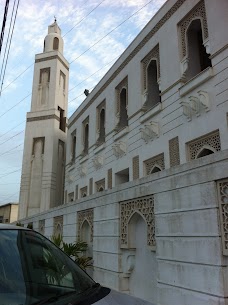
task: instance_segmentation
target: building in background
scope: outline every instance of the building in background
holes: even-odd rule
[[[0,223],[11,223],[17,221],[18,217],[18,203],[6,203],[8,204],[1,205],[0,208]]]
[[[34,215],[24,213],[21,222],[25,224],[32,223],[33,227],[49,237],[54,234],[62,234],[65,240],[71,242],[78,238],[87,242],[94,261],[93,278],[100,283],[150,301],[155,304],[170,305],[182,304],[215,305],[225,304],[227,299],[228,211],[228,47],[228,2],[224,0],[217,1],[203,0],[169,0],[151,20],[125,51],[70,118],[68,124],[65,175],[65,202],[48,203],[44,209],[34,210]],[[48,151],[44,146],[43,154],[57,166],[57,146]],[[32,200],[20,202],[24,210],[29,209]],[[40,194],[45,188],[45,176],[40,177]],[[28,152],[30,165],[33,161],[32,143]],[[28,195],[33,184],[27,184]]]

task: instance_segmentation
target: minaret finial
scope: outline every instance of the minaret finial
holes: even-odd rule
[[[57,22],[57,19],[55,15],[54,18],[54,22]]]

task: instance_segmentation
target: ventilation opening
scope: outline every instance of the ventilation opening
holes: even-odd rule
[[[88,154],[89,140],[89,124],[86,124],[85,129],[85,135],[84,150],[84,154]]]
[[[124,127],[128,125],[128,121],[127,106],[127,90],[124,88],[123,88],[120,93],[120,120],[119,124],[120,128]]]
[[[115,185],[123,184],[124,183],[129,182],[129,168],[125,169],[115,174]]]
[[[161,102],[161,98],[160,94],[159,87],[157,80],[157,64],[156,60],[152,60],[149,65],[147,69],[147,79],[148,97],[148,101],[146,106],[149,108],[150,108]]]
[[[53,50],[58,50],[59,48],[59,40],[56,36],[53,41]]]
[[[197,19],[193,21],[192,22],[189,27],[187,33],[188,55],[189,62],[187,71],[186,76],[188,80],[192,78],[199,73],[207,68],[212,66],[211,61],[209,57],[210,55],[206,53],[206,49],[203,44],[202,32],[201,21]]]
[[[205,148],[197,155],[196,159],[207,156],[208,155],[210,155],[214,153],[215,152],[207,148]]]
[[[100,129],[99,142],[103,142],[101,143],[105,142],[105,109],[102,109],[100,113]]]
[[[59,129],[63,131],[64,133],[66,129],[66,117],[64,117],[64,110],[60,107],[58,105],[58,109],[60,113],[60,118]]]
[[[100,192],[104,191],[104,188],[101,186],[98,190],[98,192]]]
[[[157,172],[161,171],[161,168],[157,167],[159,166],[154,166],[150,173],[152,174]]]

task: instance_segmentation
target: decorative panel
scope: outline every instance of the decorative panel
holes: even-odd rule
[[[80,197],[82,198],[87,196],[87,186],[86,186],[80,189]]]
[[[91,241],[93,241],[93,225],[94,213],[93,209],[87,209],[85,210],[79,211],[77,212],[78,224],[78,233],[77,231],[78,238],[80,241],[81,233],[81,229],[84,222],[85,221],[87,221],[89,223],[91,230],[90,242]]]
[[[108,188],[111,189],[112,189],[112,169],[109,169],[108,172]]]
[[[201,19],[202,29],[203,36],[203,40],[206,40],[208,37],[208,28],[206,14],[205,6],[204,1],[200,1],[185,17],[179,24],[181,36],[181,41],[182,57],[185,57],[187,53],[187,48],[186,33],[189,26],[192,21],[197,18]]]
[[[102,179],[96,182],[96,192],[99,192],[105,190],[105,179]]]
[[[140,178],[139,177],[139,156],[135,156],[135,158],[134,156],[132,160],[133,172],[133,180],[136,179]]]
[[[89,181],[89,195],[92,195],[93,191],[93,178],[90,178]]]
[[[159,45],[157,45],[150,51],[142,61],[143,67],[143,86],[144,92],[147,88],[147,68],[151,60],[156,60],[157,64],[157,79],[161,78],[160,77],[160,62],[159,49]]]
[[[62,236],[63,234],[63,216],[56,216],[58,217],[54,217],[53,231],[53,235],[57,236],[60,235]]]
[[[220,151],[221,149],[220,137],[219,132],[218,130],[217,130],[213,132],[205,135],[194,140],[188,143],[188,145],[189,159],[192,160],[196,159],[198,155],[202,150],[204,148],[210,149],[213,151]]]
[[[169,151],[170,163],[170,167],[172,167],[180,164],[180,160],[179,145],[179,139],[180,138],[176,137],[170,140],[169,141]]]
[[[223,254],[227,256],[228,256],[228,179],[223,179],[225,180],[218,181],[217,185],[218,187],[219,210],[220,212],[220,220],[221,234],[222,240]]]
[[[144,161],[146,173],[146,175],[150,175],[155,167],[156,167],[161,170],[165,169],[164,160],[164,153],[162,153],[160,154],[155,156],[149,159]]]
[[[120,206],[121,228],[121,247],[126,248],[128,248],[128,225],[131,218],[134,214],[136,212],[137,212],[143,216],[146,221],[147,225],[147,245],[151,247],[151,248],[155,248],[156,244],[155,237],[155,225],[154,202],[154,195],[149,195],[151,196],[147,196],[133,199],[122,202],[120,202]]]
[[[45,233],[45,220],[43,219],[44,220],[39,220],[39,232],[44,235]]]

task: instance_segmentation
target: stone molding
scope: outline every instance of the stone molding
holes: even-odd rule
[[[39,116],[37,117],[27,118],[27,122],[38,121],[42,120],[55,119],[59,121],[60,121],[60,119],[57,115],[53,114],[54,115]]]
[[[35,63],[37,63],[51,60],[58,59],[67,70],[69,70],[69,66],[65,65],[67,64],[65,63],[64,62],[58,55],[55,55],[47,57],[37,59],[36,58]]]

